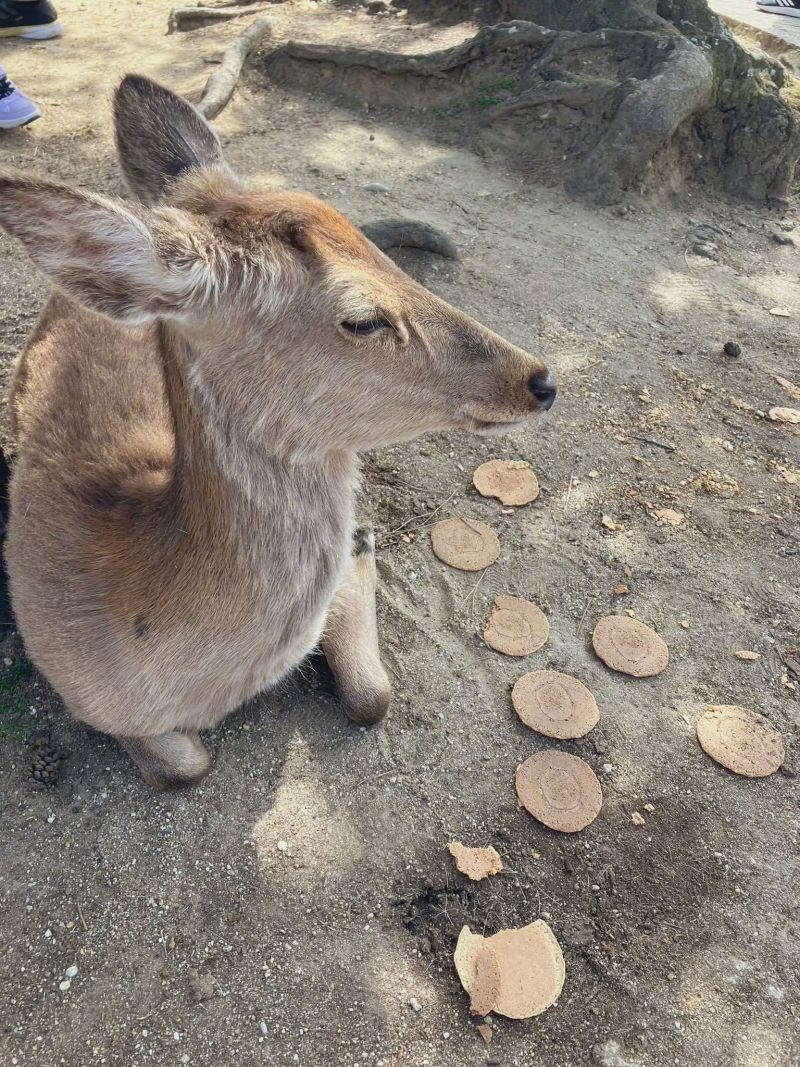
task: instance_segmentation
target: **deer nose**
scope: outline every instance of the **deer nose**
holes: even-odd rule
[[[537,401],[540,407],[544,410],[549,410],[555,401],[557,393],[557,389],[552,376],[549,370],[538,372],[531,376],[528,382],[528,389]]]

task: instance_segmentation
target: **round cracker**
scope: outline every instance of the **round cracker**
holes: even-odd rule
[[[492,460],[480,465],[473,473],[473,484],[482,496],[498,498],[504,506],[521,506],[534,501],[540,492],[538,480],[528,463],[523,461]]]
[[[545,825],[555,830],[572,833],[582,830],[596,818],[602,807],[602,791],[600,783],[590,766],[578,757],[554,749],[534,754],[517,767],[515,778],[515,785],[519,799],[528,812]]]
[[[532,729],[549,737],[563,740],[583,737],[597,725],[600,715],[594,695],[580,680],[558,671],[540,670],[524,674],[514,685],[511,696],[514,708],[522,722]]]
[[[775,773],[783,763],[786,755],[783,735],[762,715],[736,705],[708,705],[696,724],[698,741],[705,752],[718,763],[735,773],[748,777],[764,777]]]
[[[492,529],[480,521],[463,517],[453,517],[436,523],[433,527],[431,533],[432,546],[434,553],[441,561],[454,568],[466,571],[476,571],[485,569],[496,561],[500,554],[500,542]]]
[[[549,638],[549,623],[547,618],[538,606],[524,599],[507,595],[494,597],[484,633],[484,641],[493,649],[510,656],[524,656],[540,650]]]
[[[459,935],[454,955],[454,962],[461,984],[470,997],[470,1009],[474,1014],[485,1015],[493,1010],[494,1004],[501,994],[502,982],[499,964],[496,954],[482,935],[472,933],[468,926],[464,926]]]
[[[501,977],[501,987],[492,1009],[496,1012],[512,1019],[529,1018],[540,1014],[555,1003],[562,991],[565,978],[565,965],[562,950],[550,927],[542,919],[520,929],[502,930],[487,939],[486,944],[494,953],[498,963]]]
[[[612,669],[635,677],[647,677],[659,674],[666,668],[669,660],[669,649],[663,639],[652,629],[636,619],[620,615],[611,615],[601,618],[595,627],[592,638],[594,650],[601,660]]]

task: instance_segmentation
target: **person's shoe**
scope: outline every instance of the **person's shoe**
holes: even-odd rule
[[[800,9],[797,0],[757,0],[756,6],[760,10],[766,13],[800,18]]]
[[[0,129],[7,129],[20,127],[32,122],[42,116],[39,108],[20,90],[14,85],[6,75],[2,74],[0,78]]]
[[[49,0],[37,0],[25,2],[18,0],[0,0],[0,38],[9,37],[20,37],[30,40],[43,40],[58,36],[62,31],[62,26],[58,19],[55,7]]]

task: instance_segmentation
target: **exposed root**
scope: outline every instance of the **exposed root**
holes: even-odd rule
[[[417,220],[391,219],[362,225],[361,230],[368,239],[380,249],[385,252],[393,248],[410,248],[429,252],[455,261],[460,258],[458,248],[449,236],[439,229]]]
[[[210,7],[195,6],[191,7],[177,7],[172,9],[168,17],[167,34],[192,30],[211,22],[226,20],[259,13],[266,9],[262,6],[258,7],[251,7],[246,10],[239,10],[233,5],[225,4],[220,6]]]
[[[444,50],[413,55],[293,41],[269,53],[264,66],[273,80],[303,91],[348,99],[354,106],[427,111],[434,135],[500,151],[529,177],[566,184],[569,189],[600,202],[612,202],[640,184],[676,180],[696,172],[721,176],[727,189],[757,200],[786,193],[800,146],[800,123],[779,93],[782,75],[775,64],[761,65],[738,46],[702,0],[659,0],[658,14],[634,0],[569,5],[510,0],[501,7],[523,18],[482,28],[472,38]],[[524,19],[530,13],[546,19],[551,8],[555,30]]]
[[[222,111],[229,101],[237,85],[243,65],[250,54],[273,30],[273,24],[270,19],[260,18],[254,21],[245,32],[232,43],[225,53],[220,67],[208,78],[202,97],[196,109],[207,119],[213,119]]]

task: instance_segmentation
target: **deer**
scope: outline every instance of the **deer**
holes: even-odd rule
[[[356,724],[374,725],[388,713],[392,690],[377,641],[375,536],[355,521],[360,453],[436,431],[470,431],[481,436],[511,430],[552,406],[557,390],[547,366],[413,281],[334,207],[306,193],[260,190],[231,171],[213,128],[186,100],[143,76],[128,74],[113,97],[115,138],[121,170],[135,204],[16,173],[0,173],[0,226],[20,241],[54,288],[16,364],[10,401],[16,446],[5,552],[13,610],[27,653],[75,719],[114,738],[132,758],[149,787],[166,790],[200,782],[212,765],[201,735],[245,702],[275,686],[317,648],[327,660],[345,712]]]

